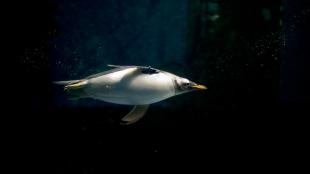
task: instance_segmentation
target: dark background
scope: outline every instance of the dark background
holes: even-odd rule
[[[309,92],[308,88],[309,60],[308,52],[309,30],[308,26],[310,10],[307,2],[289,0],[279,1],[259,0],[255,1],[193,0],[150,0],[56,1],[27,2],[12,4],[11,32],[11,55],[18,65],[9,71],[17,70],[18,76],[9,79],[10,97],[7,101],[12,114],[13,125],[8,129],[8,133],[13,133],[14,151],[21,156],[14,160],[31,161],[27,168],[34,169],[40,165],[44,173],[51,171],[58,173],[103,173],[109,165],[106,161],[119,164],[126,163],[128,158],[143,154],[153,158],[166,154],[179,156],[186,161],[185,155],[197,155],[203,159],[201,167],[209,165],[208,161],[218,164],[224,160],[236,167],[246,165],[255,168],[274,167],[292,160],[291,156],[305,153],[301,148],[306,146],[304,137],[306,130],[305,122]],[[208,91],[185,94],[152,105],[144,118],[136,124],[125,127],[118,124],[120,118],[130,111],[130,107],[110,104],[89,99],[78,101],[68,101],[59,89],[50,83],[55,80],[77,79],[108,69],[105,64],[136,65],[148,65],[180,75],[208,86]]]

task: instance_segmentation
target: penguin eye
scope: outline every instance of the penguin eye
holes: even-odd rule
[[[190,83],[186,83],[183,85],[188,86],[190,85]]]

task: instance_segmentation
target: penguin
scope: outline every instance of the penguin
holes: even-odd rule
[[[197,84],[187,79],[168,72],[150,67],[140,66],[130,66],[108,65],[108,67],[112,67],[112,69],[77,80],[59,81],[54,82],[55,84],[64,86],[64,90],[69,94],[69,98],[71,99],[92,98],[116,104],[133,105],[133,109],[125,116],[121,120],[121,125],[129,125],[134,123],[141,119],[145,114],[150,104],[158,102],[174,96],[196,90],[205,90],[208,88],[203,85]]]

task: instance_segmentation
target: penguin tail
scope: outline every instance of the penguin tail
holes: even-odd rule
[[[60,85],[67,85],[79,82],[80,81],[82,80],[69,80],[67,81],[54,81],[53,84]]]
[[[85,84],[86,86],[88,82],[88,81],[84,79],[80,80],[76,80],[62,81],[58,81],[52,82],[57,85],[61,85],[64,86],[64,90],[67,94],[69,99],[74,100],[76,100],[82,98],[86,98],[90,96],[84,91]]]

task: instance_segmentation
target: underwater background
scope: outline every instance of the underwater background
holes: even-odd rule
[[[294,153],[286,150],[291,141],[303,144],[305,140],[299,139],[306,128],[292,121],[292,117],[297,119],[306,117],[304,112],[309,104],[309,58],[308,54],[309,22],[310,9],[307,1],[279,0],[138,0],[51,0],[38,2],[26,1],[13,8],[17,16],[13,23],[15,44],[13,55],[17,59],[20,76],[17,84],[25,84],[21,91],[18,85],[11,85],[19,100],[9,101],[29,116],[18,116],[15,127],[11,130],[17,130],[22,146],[17,148],[28,155],[33,154],[39,159],[48,159],[46,163],[42,161],[43,171],[56,171],[60,173],[103,173],[106,169],[105,160],[113,158],[119,163],[123,156],[141,154],[156,156],[163,154],[195,154],[207,160],[216,161],[221,158],[233,161],[237,158],[248,159],[261,159],[266,162],[264,166],[268,166],[271,161],[286,158]],[[208,90],[201,92],[194,92],[174,97],[158,103],[152,104],[145,117],[135,124],[128,126],[119,126],[119,119],[131,110],[131,106],[115,105],[91,99],[71,101],[66,98],[62,90],[52,85],[52,81],[78,79],[109,69],[106,64],[151,66],[189,79],[208,86]],[[245,160],[246,165],[258,165]],[[38,153],[25,152],[29,149]]]

